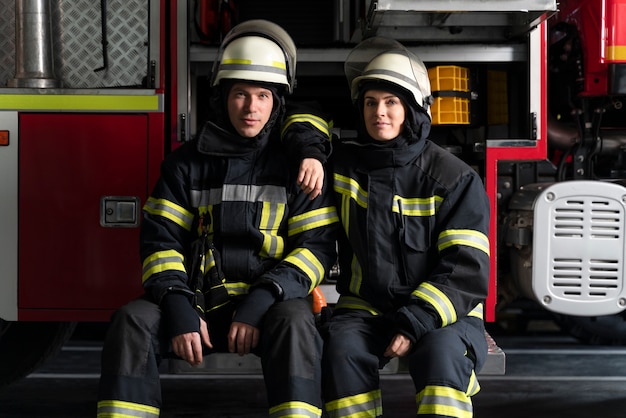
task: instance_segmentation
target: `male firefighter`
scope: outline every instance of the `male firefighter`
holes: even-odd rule
[[[322,332],[325,340],[323,360],[323,396],[329,417],[382,417],[383,411],[378,370],[395,357],[404,357],[414,383],[418,417],[472,417],[471,398],[479,389],[475,373],[481,368],[487,353],[482,312],[488,286],[489,260],[489,203],[480,176],[465,163],[427,139],[431,125],[429,106],[432,100],[428,75],[422,62],[398,42],[374,37],[362,42],[349,55],[345,67],[353,101],[358,109],[360,130],[357,139],[335,144],[333,151],[334,189],[345,234],[339,237],[340,276],[337,285],[340,295],[332,317]]]
[[[253,20],[242,23],[231,30],[222,43],[210,78],[214,93],[210,99],[212,116],[194,140],[183,145],[164,159],[160,178],[144,207],[141,234],[144,296],[125,305],[114,314],[104,343],[98,407],[98,416],[155,417],[160,415],[161,399],[158,365],[161,358],[172,354],[194,365],[200,364],[204,355],[214,352],[253,353],[260,356],[266,385],[270,417],[321,417],[321,363],[322,343],[307,296],[321,281],[336,259],[335,248],[337,217],[331,196],[324,187],[314,199],[297,185],[297,173],[291,167],[279,134],[285,130],[312,135],[299,142],[319,152],[318,139],[328,134],[314,128],[328,128],[321,119],[300,114],[283,122],[284,98],[294,87],[296,52],[292,39],[281,27],[264,20]]]

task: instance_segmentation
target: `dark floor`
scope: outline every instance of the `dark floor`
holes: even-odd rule
[[[545,417],[594,418],[626,417],[626,346],[589,346],[579,342],[548,323],[520,333],[503,332],[499,328],[490,333],[506,354],[506,373],[502,375],[480,375],[481,392],[474,397],[475,418],[541,418]],[[32,375],[0,391],[0,418],[79,418],[95,416],[95,405],[99,367],[100,342],[78,332],[76,337],[53,359]],[[163,373],[162,380],[164,406],[162,416],[170,418],[233,417],[249,418],[266,416],[265,389],[260,375],[230,375],[194,376]],[[414,397],[410,378],[402,373],[381,376],[385,416],[394,418],[415,416]]]

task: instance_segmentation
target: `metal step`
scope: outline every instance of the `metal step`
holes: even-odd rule
[[[168,360],[169,374],[240,374],[244,375],[251,374],[258,374],[262,373],[260,358],[251,354],[243,356],[231,353],[214,353],[204,357],[202,365],[196,366],[192,366],[184,360],[172,359]],[[505,375],[505,353],[495,342],[489,334],[485,333],[489,349],[487,361],[478,375]],[[382,374],[390,374],[407,373],[406,368],[402,363],[402,359],[394,358],[379,372]]]

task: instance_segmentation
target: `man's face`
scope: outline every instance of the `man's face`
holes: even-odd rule
[[[227,104],[229,118],[231,123],[239,135],[249,138],[252,138],[259,134],[270,118],[274,102],[271,90],[249,83],[238,82],[233,85],[228,95]]]

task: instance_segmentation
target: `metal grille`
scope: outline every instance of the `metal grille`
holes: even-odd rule
[[[586,307],[605,305],[605,308],[615,309],[619,305],[617,300],[625,292],[624,279],[624,224],[626,216],[623,200],[626,189],[615,184],[595,182],[572,182],[556,184],[545,190],[537,199],[535,211],[533,290],[538,299],[556,306],[575,306],[576,302]],[[563,313],[576,314],[575,310]]]
[[[103,55],[100,2],[91,0],[51,0],[52,32],[55,73],[65,88],[141,87],[148,70],[149,18],[149,2],[139,0],[107,1],[108,69],[103,71],[93,71],[103,66]],[[5,87],[7,83],[15,74],[15,0],[0,0],[0,44],[0,86]]]
[[[622,240],[622,231],[620,226],[623,222],[624,215],[620,203],[609,200],[586,197],[571,199],[563,199],[555,202],[552,209],[553,223],[552,235],[554,252],[552,259],[552,271],[551,284],[555,294],[569,298],[614,297],[619,290],[621,273],[620,252],[614,250],[619,248]],[[563,254],[554,247],[563,246],[569,252],[574,249],[570,255]],[[603,255],[595,251],[590,251],[588,247],[595,247],[602,250]],[[568,240],[567,244],[563,244],[560,240]]]

